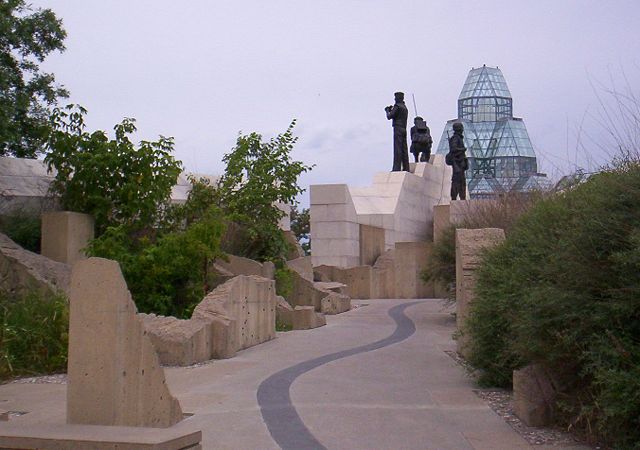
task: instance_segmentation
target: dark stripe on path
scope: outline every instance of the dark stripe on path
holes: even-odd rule
[[[372,343],[305,361],[275,373],[261,383],[257,392],[257,398],[263,418],[272,437],[283,450],[294,449],[321,449],[325,448],[310,432],[301,419],[291,401],[290,392],[290,387],[297,377],[326,363],[358,354],[372,351],[403,341],[412,335],[416,329],[413,321],[404,314],[405,309],[420,302],[412,302],[395,306],[389,310],[388,314],[396,323],[396,329],[391,335],[383,339]]]

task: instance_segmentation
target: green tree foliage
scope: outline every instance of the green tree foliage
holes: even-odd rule
[[[471,334],[473,344],[471,363],[482,370],[482,382],[486,384],[509,385],[512,370],[531,362],[543,364],[556,376],[560,391],[562,417],[569,425],[582,427],[622,448],[636,448],[640,438],[640,207],[640,163],[634,162],[596,175],[570,191],[541,200],[516,223],[503,244],[489,252],[478,272],[477,296],[472,305],[466,332]]]
[[[310,213],[309,208],[303,208],[300,212],[294,204],[291,211],[291,229],[304,251],[306,255],[310,255]]]
[[[3,0],[0,4],[0,156],[12,155],[18,157],[34,158],[42,151],[49,132],[49,114],[58,99],[68,97],[67,91],[55,83],[54,75],[41,72],[38,65],[53,51],[63,51],[66,34],[61,22],[50,9],[33,9],[23,0]]]
[[[244,244],[242,252],[244,256],[259,260],[276,260],[287,254],[288,244],[277,224],[284,214],[278,207],[276,203],[295,204],[297,195],[304,191],[297,183],[299,175],[312,169],[299,161],[292,160],[290,153],[297,139],[293,136],[294,120],[285,132],[264,143],[260,134],[239,135],[236,145],[232,152],[224,156],[223,160],[227,165],[225,172],[218,184],[220,204],[231,220],[246,227],[248,238]]]
[[[97,234],[101,234],[109,226],[121,225],[140,228],[153,226],[170,197],[172,187],[176,184],[182,165],[171,155],[174,145],[172,138],[160,137],[158,141],[142,141],[137,148],[128,137],[136,130],[134,119],[125,119],[114,127],[116,139],[110,139],[105,131],[85,132],[84,116],[87,110],[70,105],[64,109],[55,109],[52,118],[53,130],[48,142],[48,152],[45,159],[49,168],[55,168],[57,173],[51,189],[60,196],[63,207],[69,210],[91,214],[95,218]]]
[[[0,380],[22,375],[34,375],[65,370],[67,359],[68,327],[68,304],[66,298],[62,295],[51,296],[35,292],[20,297],[4,292],[0,292]]]

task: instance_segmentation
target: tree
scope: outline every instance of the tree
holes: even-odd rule
[[[34,158],[42,151],[49,132],[49,124],[48,120],[52,107],[56,104],[58,99],[67,97],[69,92],[57,85],[53,74],[40,72],[38,64],[42,62],[49,53],[56,50],[61,51],[65,49],[63,42],[66,36],[62,23],[50,9],[33,9],[23,0],[3,0],[0,4],[0,156],[11,155],[18,157]]]
[[[50,169],[55,168],[57,172],[51,190],[60,196],[62,205],[66,209],[90,214],[95,218],[97,235],[103,233],[108,226],[124,225],[131,228],[152,227],[170,198],[171,191],[181,171],[182,164],[171,155],[174,146],[173,139],[160,136],[156,142],[142,141],[137,149],[127,136],[136,131],[135,120],[126,118],[114,127],[116,139],[110,139],[104,131],[86,132],[84,123],[85,109],[71,105],[63,109],[54,109],[52,116],[52,131],[47,144],[48,150],[45,161]]]
[[[285,132],[266,142],[262,142],[262,136],[254,132],[247,135],[240,134],[235,147],[231,153],[225,155],[223,160],[227,165],[225,173],[218,182],[218,192],[221,206],[232,220],[247,227],[249,238],[245,246],[244,256],[261,260],[277,260],[287,254],[288,244],[277,224],[285,213],[277,207],[277,203],[295,204],[297,195],[304,191],[297,183],[299,175],[313,168],[299,161],[292,160],[290,153],[297,139],[293,135],[294,119]]]
[[[310,213],[309,208],[303,208],[300,212],[294,204],[291,211],[291,229],[304,251],[306,255],[310,255]]]

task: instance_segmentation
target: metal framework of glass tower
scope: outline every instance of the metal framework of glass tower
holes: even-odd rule
[[[458,100],[458,118],[447,122],[436,152],[444,155],[449,152],[448,137],[453,134],[453,123],[460,122],[464,124],[464,139],[469,161],[469,168],[466,174],[470,198],[485,198],[508,192],[523,192],[544,187],[548,182],[546,176],[537,172],[537,160],[523,120],[513,117],[513,101],[505,80],[500,69],[484,66],[470,70]]]

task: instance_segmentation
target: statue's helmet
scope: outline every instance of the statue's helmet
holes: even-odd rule
[[[414,123],[416,123],[420,122],[424,120],[422,117],[418,116],[417,115],[414,119]]]
[[[398,101],[404,101],[404,93],[402,92],[395,92],[394,95],[395,100]]]
[[[455,122],[453,125],[453,130],[454,132],[459,131],[461,132],[465,129],[464,128],[463,124],[459,122]]]

